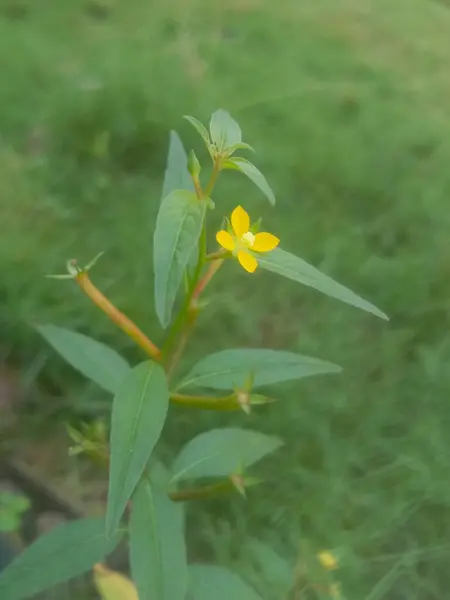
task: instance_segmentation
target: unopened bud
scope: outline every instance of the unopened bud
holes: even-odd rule
[[[246,390],[238,390],[236,393],[237,402],[246,414],[250,414],[251,410],[251,406],[250,395]]]
[[[189,154],[188,161],[188,170],[191,175],[195,180],[198,179],[201,170],[201,166],[199,161],[194,151],[195,150],[191,150]]]

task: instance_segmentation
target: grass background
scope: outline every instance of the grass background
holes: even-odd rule
[[[33,333],[30,323],[52,321],[113,343],[132,359],[137,357],[133,348],[70,284],[43,279],[46,273],[61,272],[68,257],[86,262],[101,250],[108,251],[95,270],[95,283],[157,340],[163,337],[153,314],[151,251],[170,128],[177,128],[188,148],[195,146],[201,156],[201,143],[180,116],[187,113],[206,121],[213,110],[223,106],[241,123],[245,139],[257,149],[256,161],[276,192],[278,203],[274,211],[248,181],[232,174],[218,185],[216,223],[239,202],[255,217],[262,215],[267,229],[280,234],[284,248],[305,258],[386,311],[392,319],[386,323],[264,272],[250,278],[229,263],[211,289],[214,300],[203,316],[185,364],[211,350],[242,345],[292,349],[342,364],[344,375],[283,387],[281,402],[250,417],[250,426],[283,436],[287,446],[264,467],[271,484],[251,494],[250,503],[212,504],[202,513],[194,512],[189,533],[194,556],[212,548],[216,559],[249,573],[250,561],[243,545],[249,535],[262,537],[292,560],[301,553],[303,561],[323,547],[335,549],[341,557],[340,576],[348,599],[442,599],[447,594],[450,527],[449,442],[449,306],[450,284],[449,239],[450,158],[449,59],[450,9],[443,0],[292,0],[164,1],[92,2],[48,0],[45,4],[6,0],[0,1],[0,327],[2,357],[61,385],[74,399],[74,412],[83,397],[79,382]],[[213,417],[174,410],[165,434],[165,446],[173,452],[197,431],[219,424],[243,422],[243,417]]]

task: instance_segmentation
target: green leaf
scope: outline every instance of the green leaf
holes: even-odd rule
[[[177,387],[179,389],[190,386],[203,387],[218,389],[234,389],[245,386],[246,381],[250,375],[253,381],[252,386],[257,387],[306,377],[321,374],[341,372],[341,368],[335,364],[311,357],[289,352],[267,349],[228,349],[209,355],[199,361],[183,379]]]
[[[106,390],[112,393],[116,392],[120,384],[130,371],[130,365],[117,352],[108,346],[89,337],[73,331],[52,325],[37,326],[37,331],[48,341],[59,354],[77,370]]]
[[[188,600],[262,600],[262,598],[245,582],[235,573],[222,567],[210,565],[191,565],[189,568]]]
[[[121,534],[117,533],[108,540],[105,535],[105,523],[103,518],[87,518],[58,526],[38,539],[15,559],[0,576],[0,598],[10,600],[20,600],[34,596],[44,590],[88,571],[95,564],[103,560],[118,544]]]
[[[235,144],[229,148],[228,149],[228,155],[231,156],[231,154],[238,150],[247,150],[253,152],[255,152],[254,148],[250,145],[246,143],[242,142]]]
[[[130,537],[130,557],[132,576],[138,590],[140,600],[183,600],[186,594],[187,582],[187,566],[186,547],[184,533],[183,504],[172,502],[167,494],[150,483],[147,478],[143,478],[139,484],[133,496],[132,507],[129,527]]]
[[[206,477],[227,477],[240,468],[244,469],[257,462],[280,447],[284,443],[277,437],[268,435],[255,431],[236,428],[221,428],[202,433],[191,440],[182,448],[172,467],[173,476],[172,481]]]
[[[208,148],[210,144],[210,139],[209,134],[207,130],[201,122],[197,119],[191,116],[185,115],[184,118],[190,122],[194,127],[200,135],[205,143],[205,144]]]
[[[193,182],[188,170],[188,159],[181,140],[176,131],[171,131],[170,136],[168,157],[163,186],[162,199],[164,199],[172,192],[177,189],[185,189],[194,192],[194,187]]]
[[[237,122],[224,110],[221,109],[213,113],[210,122],[210,133],[212,142],[215,144],[219,151],[226,149],[242,142],[242,135],[241,130]]]
[[[183,190],[175,190],[164,199],[161,205],[157,220],[154,240],[155,303],[158,317],[163,327],[167,327],[170,321],[173,307],[183,275],[191,257],[198,244],[203,224],[206,206],[205,202],[199,201],[194,193]]]
[[[151,361],[146,361],[133,368],[122,384],[114,399],[112,410],[110,478],[106,521],[108,534],[113,533],[118,526],[127,502],[130,498],[144,470],[162,430],[168,409],[169,395],[166,377],[162,367]]]
[[[334,281],[334,280],[303,260],[278,248],[265,254],[259,254],[257,257],[259,265],[267,270],[281,275],[310,287],[312,287],[325,294],[346,303],[371,313],[383,319],[388,320],[387,316],[375,306],[357,295],[349,289]]]
[[[232,157],[223,162],[222,167],[224,169],[232,169],[237,170],[246,175],[266,196],[271,204],[274,205],[276,201],[274,193],[263,174],[259,170],[258,168],[249,161],[241,157]]]
[[[268,544],[256,538],[249,538],[245,544],[244,548],[249,554],[258,568],[264,581],[273,586],[283,598],[287,596],[289,591],[294,584],[294,568],[285,558],[281,556]]]

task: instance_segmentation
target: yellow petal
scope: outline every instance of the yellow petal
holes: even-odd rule
[[[240,251],[237,255],[238,260],[241,265],[247,272],[252,273],[255,271],[258,265],[257,260],[249,253],[245,251]]]
[[[94,567],[94,583],[98,593],[101,596],[102,600],[138,600],[138,596],[136,588],[130,580],[119,573],[108,569],[99,564]]]
[[[319,552],[317,556],[319,561],[323,568],[327,570],[333,570],[338,568],[338,562],[334,554],[329,551],[325,550],[320,552]]]
[[[240,238],[249,231],[250,225],[250,220],[249,216],[245,210],[241,206],[237,206],[234,210],[231,215],[231,222],[235,235]]]
[[[232,236],[226,231],[222,230],[216,233],[216,239],[219,244],[220,245],[227,250],[232,251],[234,250],[236,245],[234,240]]]
[[[263,232],[261,233],[256,233],[254,241],[252,245],[252,250],[259,252],[267,252],[272,250],[278,246],[280,240],[275,235],[268,233]]]

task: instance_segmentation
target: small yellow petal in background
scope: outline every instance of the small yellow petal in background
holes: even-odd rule
[[[257,260],[249,253],[245,251],[240,251],[237,255],[238,260],[241,265],[247,272],[252,273],[255,271],[258,266]]]
[[[94,583],[98,593],[101,596],[102,600],[138,600],[138,596],[136,588],[131,581],[120,573],[108,569],[102,565],[99,564],[94,566]]]
[[[231,215],[231,222],[235,235],[240,238],[249,231],[250,225],[250,220],[249,216],[245,210],[241,206],[237,206],[234,210]]]
[[[216,233],[216,239],[219,244],[220,245],[227,250],[232,251],[234,250],[236,245],[234,240],[232,236],[226,231],[222,230]]]
[[[323,568],[327,570],[333,570],[338,568],[338,562],[335,556],[329,551],[321,551],[316,555],[319,561]]]
[[[259,233],[256,233],[254,241],[252,245],[252,250],[259,252],[267,252],[272,250],[278,246],[280,240],[274,235],[270,233],[263,232]]]

